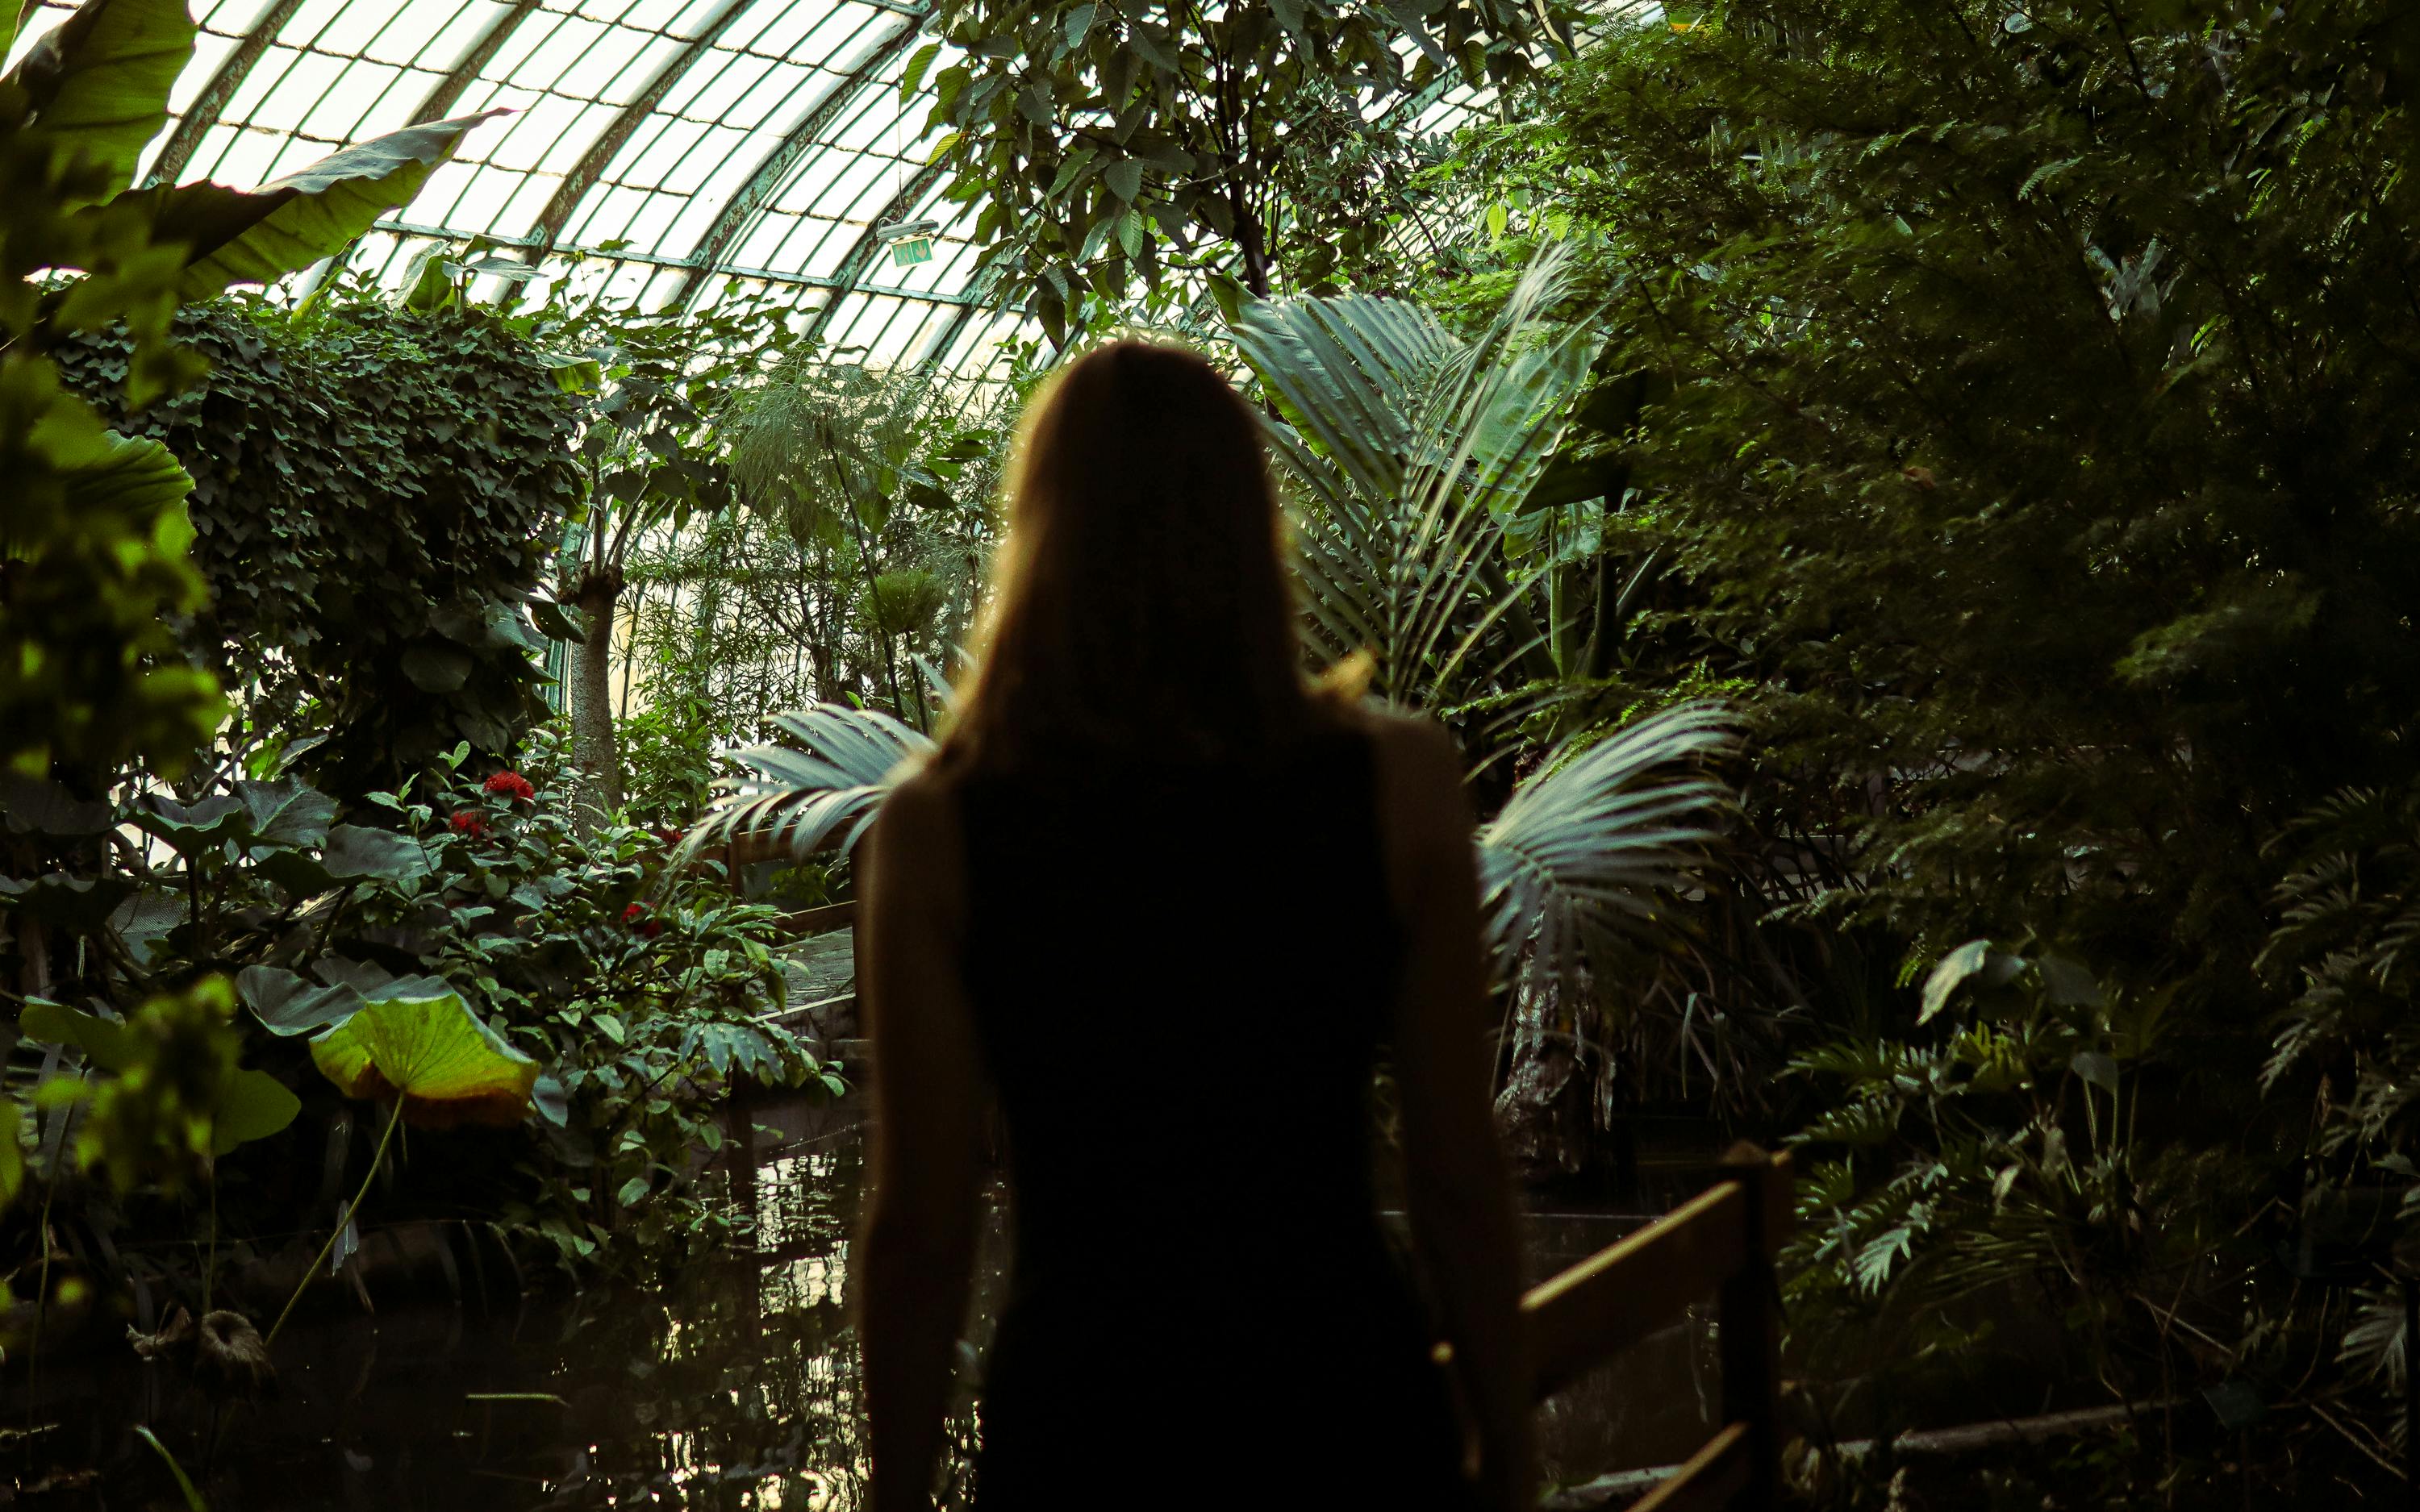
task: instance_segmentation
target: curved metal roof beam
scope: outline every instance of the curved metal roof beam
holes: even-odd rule
[[[638,93],[619,110],[567,173],[534,224],[527,261],[536,264],[551,251],[579,205],[617,153],[690,68],[706,56],[712,46],[754,0],[722,0],[696,36],[669,59]]]
[[[540,0],[516,0],[510,8],[497,16],[481,35],[469,45],[442,77],[430,89],[411,116],[408,124],[418,125],[442,119],[525,20],[541,9]],[[333,255],[313,266],[298,284],[297,295],[308,296],[336,270],[346,267],[362,242],[358,236]]]
[[[946,169],[938,162],[922,164],[866,225],[833,272],[834,293],[812,316],[800,334],[803,341],[812,342],[820,338],[843,302],[856,289],[883,244],[878,235],[879,227],[911,213],[939,181]]]
[[[929,372],[938,368],[954,347],[970,322],[982,312],[983,306],[973,303],[961,305],[936,335],[914,365],[917,370]]]
[[[669,309],[685,308],[695,296],[708,274],[714,271],[804,158],[818,146],[817,141],[860,97],[861,90],[917,39],[927,13],[917,9],[907,23],[878,41],[769,152],[703,234],[690,258],[695,266],[666,303]]]
[[[148,184],[170,182],[181,172],[211,127],[218,124],[229,102],[302,4],[302,0],[276,0],[271,10],[258,21],[230,53],[183,113],[146,177]]]
[[[517,0],[510,9],[496,18],[483,34],[468,47],[413,112],[410,124],[424,124],[445,118],[464,92],[501,50],[520,25],[541,8],[538,0]]]

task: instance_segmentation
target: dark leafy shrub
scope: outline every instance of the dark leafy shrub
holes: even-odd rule
[[[134,413],[118,388],[132,350],[121,334],[84,334],[59,350],[63,374],[126,433],[161,440],[194,477],[192,557],[209,588],[209,603],[185,624],[185,647],[285,740],[315,729],[327,736],[301,767],[339,796],[391,786],[459,740],[499,754],[545,709],[532,651],[542,644],[527,609],[579,493],[570,453],[582,402],[557,380],[559,366],[511,324],[476,313],[410,314],[346,287],[301,314],[255,299],[220,299],[180,310],[174,334],[211,365],[203,386]]]

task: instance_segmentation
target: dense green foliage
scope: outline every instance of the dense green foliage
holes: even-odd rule
[[[114,332],[85,337],[58,351],[64,376],[123,432],[162,442],[192,477],[193,557],[209,594],[180,637],[185,652],[239,697],[250,724],[293,741],[311,732],[326,737],[302,765],[341,796],[396,783],[461,739],[498,756],[546,709],[530,653],[541,645],[525,606],[545,579],[551,543],[579,499],[570,454],[582,402],[557,379],[563,366],[504,323],[458,313],[420,316],[357,294],[293,314],[264,302],[222,301],[185,308],[172,331],[182,348],[209,363],[204,383],[133,413],[116,389],[131,357],[128,339]]]
[[[1207,343],[1257,390],[1288,499],[1311,665],[1344,662],[1454,729],[1469,760],[1499,1005],[1499,1117],[1536,1172],[1587,1171],[1642,1101],[1799,1141],[1807,1178],[1788,1284],[1801,1424],[1843,1438],[1983,1404],[2171,1403],[2115,1446],[1984,1475],[1988,1505],[2103,1505],[2207,1498],[2252,1465],[2286,1496],[2373,1490],[2409,1350],[2397,1278],[2420,1243],[2413,709],[2420,706],[2420,282],[2412,183],[2420,13],[2389,0],[1715,1],[1573,35],[1560,7],[1293,3],[1217,10],[951,0],[932,165],[981,209],[979,292],[1026,302],[1061,356],[1127,323]],[[733,1238],[739,1221],[702,1175],[728,1093],[748,1081],[836,1089],[787,1006],[777,915],[691,861],[725,841],[788,856],[790,902],[846,895],[846,849],[939,723],[978,601],[1012,410],[1043,368],[985,391],[798,347],[763,306],[648,316],[563,295],[511,316],[471,305],[473,249],[433,248],[396,301],[345,284],[302,309],[193,300],[248,267],[229,201],[116,203],[134,126],[52,143],[27,125],[41,69],[0,85],[0,465],[15,489],[0,537],[0,945],[23,1033],[50,1061],[41,1147],[0,1136],[7,1263],[48,1254],[194,1229],[197,1193],[224,1205],[225,1262],[128,1246],[127,1274],[194,1298],[303,1216],[340,1261],[354,1206],[481,1213],[528,1254],[582,1272]],[[1497,85],[1497,117],[1447,149],[1397,128],[1453,81]],[[1913,1508],[1931,1493],[1838,1459],[1801,1468],[1819,1500]],[[577,641],[570,736],[540,725],[542,633]],[[414,1025],[478,1064],[443,1097],[390,1053]],[[95,0],[83,46],[111,15],[175,34],[162,0]],[[668,844],[743,764],[742,791],[680,851]],[[385,153],[402,186],[444,132]],[[390,1135],[429,1122],[389,1178]]]
[[[1924,1374],[2013,1358],[2131,1396],[2235,1379],[2323,1412],[2381,1405],[2328,1361],[2339,1332],[2310,1283],[2379,1282],[2384,1233],[2347,1234],[2340,1186],[2410,1188],[2393,1131],[2409,1053],[2389,1028],[2393,905],[2350,896],[2357,872],[2394,886],[2396,825],[2372,826],[2366,862],[2335,861],[2297,818],[2344,785],[2408,784],[2420,647],[2412,624],[2416,450],[2411,117],[2420,31],[2399,5],[1841,5],[1830,0],[1740,0],[1680,24],[1622,30],[1559,77],[1540,116],[1479,143],[1472,178],[1523,238],[1574,237],[1611,344],[1607,366],[1648,384],[1642,423],[1603,445],[1632,471],[1606,548],[1670,564],[1621,683],[1642,693],[1712,673],[1748,689],[1758,733],[1739,890],[1798,903],[1757,926],[1763,938],[1830,937],[1829,957],[1897,959],[1903,984],[1976,934],[2013,943],[1988,958],[1995,992],[2029,963],[2077,963],[2033,992],[1939,998],[1802,970],[1796,1010],[1761,1029],[1763,1065],[1796,1047],[1821,1157],[1799,1289],[1812,1380],[1915,1403]],[[2306,916],[2263,964],[2292,831],[2317,853],[2290,885]],[[2297,960],[2312,965],[2272,1078],[2262,1081]],[[2300,1260],[2318,1237],[2356,1258],[2323,1276]],[[2365,1361],[2400,1329],[2373,1311]]]
[[[473,776],[466,742],[396,792],[372,794],[358,824],[342,821],[335,800],[287,773],[237,779],[185,804],[156,794],[89,806],[22,779],[0,801],[8,825],[66,845],[65,871],[0,885],[12,923],[39,922],[59,952],[53,982],[20,1016],[19,1033],[69,1052],[35,1100],[68,1113],[79,1132],[29,1170],[54,1227],[87,1254],[147,1252],[146,1240],[190,1221],[184,1202],[208,1184],[230,1266],[248,1266],[302,1217],[314,1234],[346,1228],[349,1209],[319,1211],[302,1181],[324,1143],[332,1170],[362,1169],[365,1193],[390,1141],[376,1129],[398,1117],[434,1131],[438,1178],[385,1218],[410,1216],[410,1201],[484,1212],[530,1255],[577,1269],[649,1264],[730,1232],[737,1219],[716,1189],[698,1185],[700,1160],[721,1145],[720,1104],[740,1080],[838,1091],[837,1077],[773,1016],[786,1001],[770,908],[738,903],[710,868],[665,878],[661,837],[623,824],[572,825],[554,741],[535,739],[530,772]],[[207,1293],[206,1273],[171,1250],[135,1263],[135,1279],[193,1303]],[[127,850],[96,855],[72,843],[116,825],[144,831],[165,850],[158,866]],[[108,1193],[77,1186],[70,1163],[110,1172]],[[354,1122],[347,1097],[388,1102],[386,1117]],[[5,1149],[23,1162],[11,1119]],[[483,1151],[466,1165],[442,1152]]]
[[[1065,0],[1041,5],[952,0],[936,18],[965,57],[936,74],[933,123],[950,128],[933,160],[954,170],[953,199],[985,202],[975,229],[1000,296],[1027,301],[1055,345],[1071,332],[1113,325],[1178,270],[1205,269],[1232,309],[1235,291],[1334,287],[1415,214],[1408,191],[1419,146],[1371,118],[1372,103],[1404,100],[1439,80],[1506,83],[1525,77],[1555,32],[1545,8],[1502,0],[1462,0],[1416,8],[1316,0],[1204,12],[1178,4],[1127,8]],[[939,52],[935,42],[912,60],[906,85],[913,88]]]
[[[68,336],[119,324],[130,339],[110,381],[136,409],[191,382],[201,363],[167,338],[177,304],[280,276],[342,246],[411,194],[481,117],[427,123],[356,146],[252,193],[210,184],[131,187],[139,152],[165,123],[169,90],[194,50],[196,28],[180,0],[89,0],[0,78],[0,177],[10,208],[0,243],[0,465],[11,505],[0,520],[0,757],[21,773],[41,776],[53,760],[104,772],[140,752],[162,770],[179,769],[216,722],[219,702],[208,677],[181,662],[163,620],[199,607],[203,591],[184,555],[192,533],[180,505],[191,482],[161,445],[107,430],[101,416],[61,384],[51,352]],[[0,26],[2,43],[34,12],[22,7]]]

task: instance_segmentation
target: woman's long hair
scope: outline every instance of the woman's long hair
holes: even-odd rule
[[[1038,759],[1249,758],[1281,745],[1318,717],[1303,676],[1281,548],[1280,517],[1256,415],[1218,373],[1195,354],[1125,339],[1101,347],[1060,372],[1032,401],[1021,423],[1005,488],[1009,530],[995,558],[989,601],[975,638],[975,664],[939,756],[943,766],[1016,767]]]

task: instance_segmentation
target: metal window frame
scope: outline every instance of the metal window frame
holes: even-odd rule
[[[704,286],[705,278],[755,223],[766,206],[819,145],[817,139],[861,99],[862,91],[920,36],[930,10],[919,7],[885,6],[912,19],[878,42],[768,152],[700,238],[690,257],[696,267],[675,291],[666,307],[685,310]]]
[[[277,0],[270,11],[254,25],[220,65],[180,117],[147,176],[147,184],[170,182],[182,171],[211,127],[217,125],[225,108],[299,8],[303,0]]]

